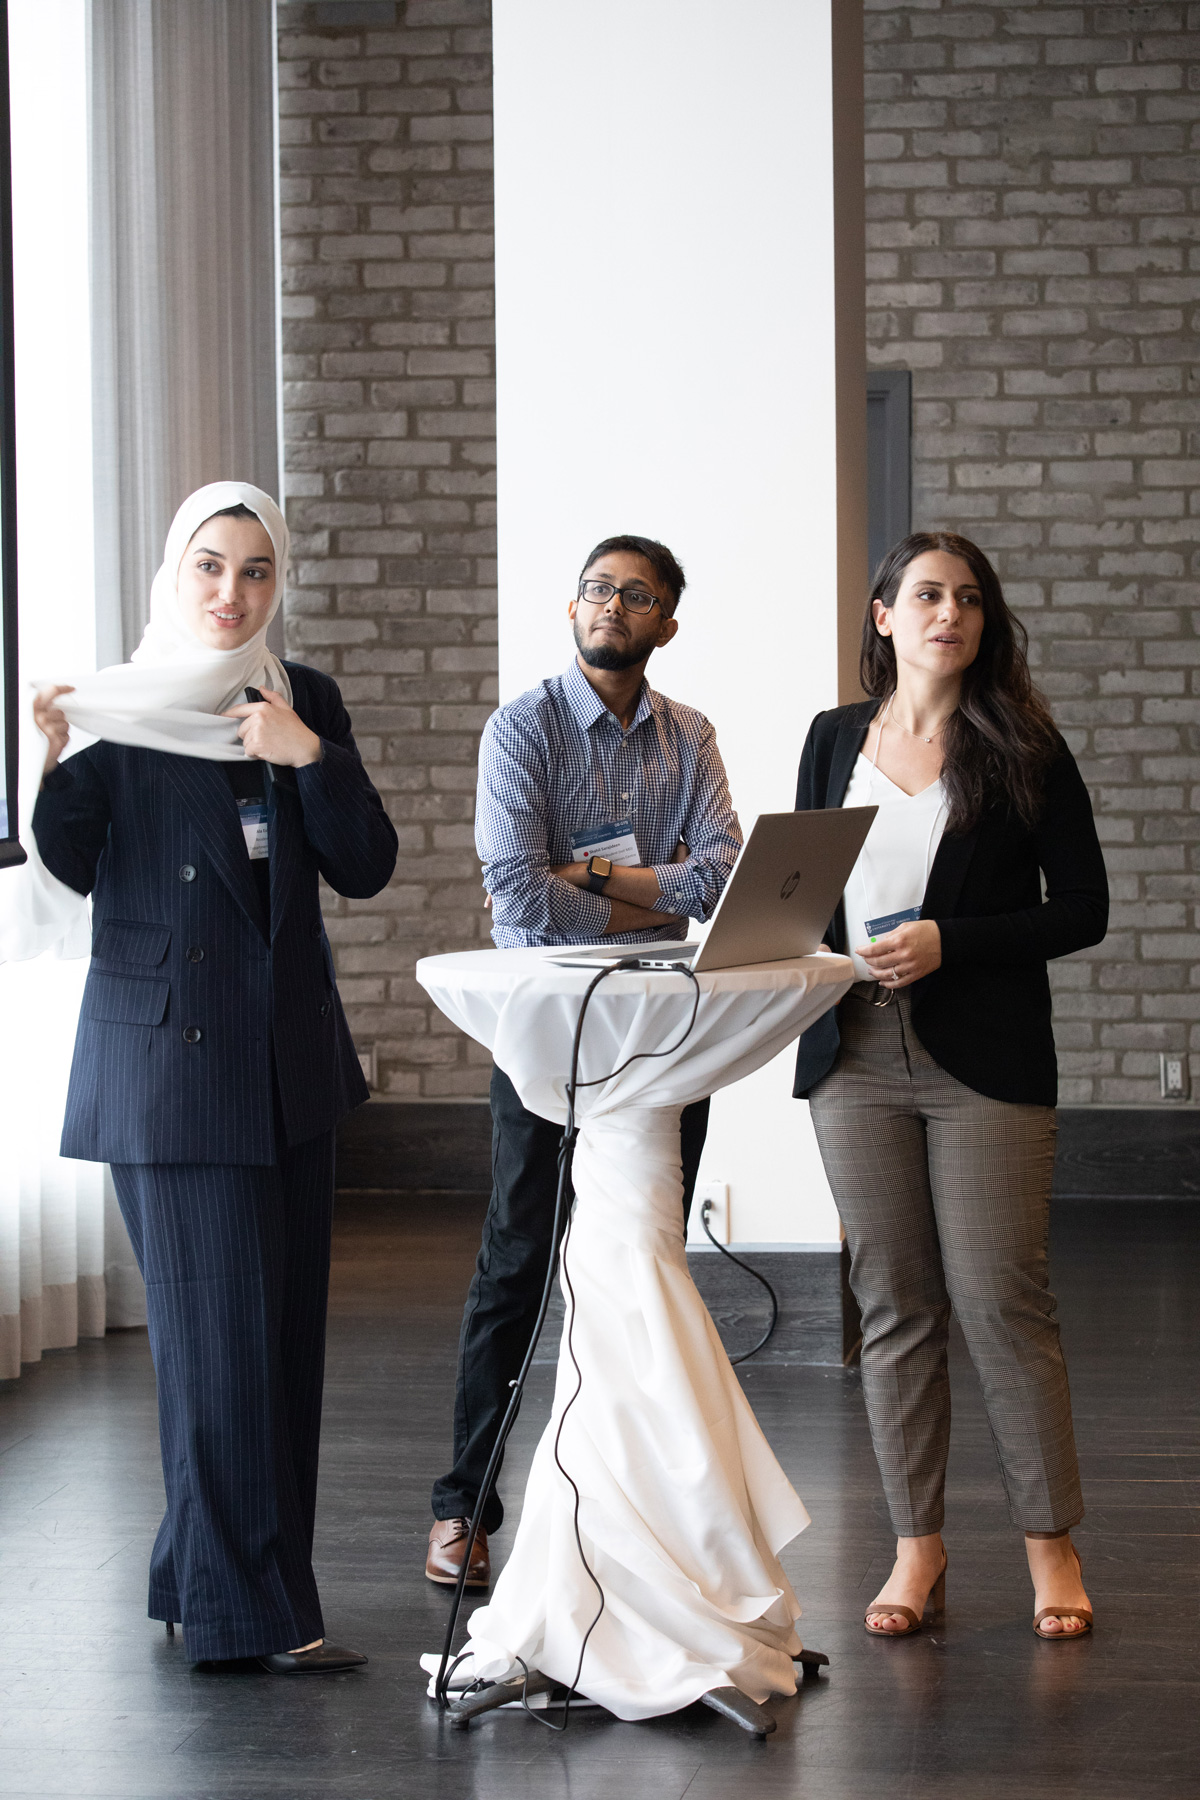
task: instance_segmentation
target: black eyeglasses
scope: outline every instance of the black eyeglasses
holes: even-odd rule
[[[594,580],[582,580],[580,585],[578,597],[590,604],[604,606],[615,596],[620,596],[624,609],[632,613],[645,615],[656,605],[662,606],[662,602],[655,596],[635,587],[619,587],[609,582]]]

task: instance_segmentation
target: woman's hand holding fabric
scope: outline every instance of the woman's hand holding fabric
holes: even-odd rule
[[[57,764],[67,744],[70,727],[65,714],[54,703],[59,696],[75,691],[70,685],[58,685],[39,690],[34,699],[33,712],[35,723],[48,741],[48,748],[43,774],[48,774]]]
[[[298,768],[322,760],[321,739],[306,726],[295,711],[280,695],[263,689],[263,700],[229,709],[223,716],[243,720],[238,733],[249,756],[281,766]]]
[[[930,919],[904,923],[872,943],[856,946],[856,954],[862,958],[874,979],[889,989],[899,990],[928,975],[940,967],[942,960],[941,936],[938,924]]]

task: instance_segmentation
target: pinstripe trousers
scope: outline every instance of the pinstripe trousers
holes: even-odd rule
[[[113,1164],[118,1201],[146,1284],[149,1333],[157,1380],[161,1454],[168,1507],[152,1552],[148,1611],[151,1618],[181,1621],[192,1661],[225,1660],[282,1651],[319,1639],[324,1629],[311,1559],[316,1496],[333,1194],[333,1132],[281,1151],[276,1165]]]
[[[918,1536],[941,1531],[950,1424],[947,1342],[951,1309],[961,1325],[981,1386],[1013,1523],[1025,1531],[1056,1532],[1076,1524],[1083,1515],[1067,1378],[1048,1275],[1049,1208],[1056,1122],[1053,1108],[1001,1102],[976,1093],[943,1070],[922,1046],[912,1027],[910,994],[903,989],[881,1008],[875,983],[859,983],[838,1009],[841,1047],[835,1068],[810,1094],[813,1124],[851,1253],[851,1285],[863,1315],[862,1379],[872,1438],[896,1535]]]

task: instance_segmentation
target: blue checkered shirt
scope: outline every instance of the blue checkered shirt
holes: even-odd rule
[[[682,937],[682,926],[605,935],[611,900],[551,875],[551,869],[572,861],[572,833],[631,817],[642,865],[654,867],[662,894],[652,909],[670,917],[708,919],[730,874],[743,840],[711,723],[700,713],[665,697],[644,684],[633,721],[626,732],[573,661],[563,674],[545,681],[499,709],[489,718],[481,741],[475,838],[492,904],[493,938],[499,947],[641,942]],[[688,849],[686,862],[670,861],[681,841]]]

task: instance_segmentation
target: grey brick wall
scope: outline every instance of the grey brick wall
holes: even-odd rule
[[[400,834],[400,861],[390,889],[369,903],[323,897],[343,997],[359,1049],[377,1051],[380,1090],[393,1096],[454,1097],[486,1092],[490,1060],[430,1006],[411,974],[416,956],[479,946],[488,939],[472,826],[477,736],[495,701],[494,433],[490,47],[487,0],[330,0],[325,4],[281,4],[279,22],[287,510],[296,561],[287,627],[288,654],[335,675],[351,712],[360,747]]]
[[[1103,948],[1053,965],[1063,1101],[1083,1105],[1157,1101],[1159,1050],[1189,1048],[1200,1078],[1200,976],[1196,932],[1200,882],[1200,602],[1200,5],[989,7],[949,0],[866,0],[869,359],[915,372],[916,524],[961,529],[986,546],[1031,634],[1035,669],[1091,785],[1113,882],[1113,928]],[[280,6],[288,503],[298,558],[288,648],[339,678],[370,766],[401,833],[401,867],[389,892],[373,903],[326,902],[341,984],[360,1047],[377,1049],[384,1093],[445,1098],[484,1092],[488,1062],[428,1005],[410,974],[416,955],[487,942],[471,833],[476,741],[495,696],[489,54],[486,0],[329,0]]]
[[[1159,1051],[1190,1049],[1194,1080],[1200,1073],[1200,829],[1200,610],[1195,579],[1200,558],[1200,5],[994,7],[935,0],[867,0],[868,355],[874,364],[914,370],[916,453],[915,524],[963,530],[988,549],[1031,635],[1036,674],[1090,784],[1113,885],[1112,929],[1104,946],[1052,966],[1064,1103],[1157,1102]]]

